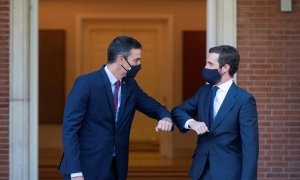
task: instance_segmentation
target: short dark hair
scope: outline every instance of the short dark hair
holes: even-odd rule
[[[141,46],[140,42],[133,38],[128,36],[119,36],[114,39],[113,40],[108,47],[108,51],[107,52],[108,58],[107,63],[114,63],[118,55],[126,56],[125,57],[126,59],[129,55],[129,52],[133,49],[142,49],[142,44]]]
[[[233,47],[228,45],[223,45],[219,46],[213,47],[209,49],[209,53],[215,53],[219,54],[219,58],[218,61],[220,65],[220,67],[225,66],[223,65],[228,64],[230,67],[229,73],[231,77],[238,71],[239,65],[240,57],[239,53],[236,48]]]

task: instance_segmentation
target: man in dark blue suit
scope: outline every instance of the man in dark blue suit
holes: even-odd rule
[[[253,180],[257,179],[257,164],[259,147],[258,134],[258,118],[255,98],[250,94],[240,88],[234,83],[233,78],[238,69],[239,63],[239,52],[233,47],[224,45],[211,48],[208,55],[205,68],[203,70],[203,79],[209,83],[202,86],[195,95],[172,110],[173,121],[182,132],[186,132],[190,129],[196,131],[198,135],[197,144],[193,155],[193,159],[189,174],[193,180]],[[193,117],[198,115],[198,121],[194,120]]]
[[[129,138],[130,130],[133,118],[136,110],[140,111],[150,117],[159,120],[155,131],[170,131],[172,127],[171,115],[169,111],[155,100],[147,95],[138,85],[134,78],[137,73],[141,68],[140,60],[141,62],[142,45],[136,40],[127,36],[119,36],[112,41],[108,48],[108,59],[107,64],[98,71],[80,76],[76,81],[67,99],[64,115],[63,124],[63,139],[64,153],[60,164],[59,169],[64,175],[64,179],[109,180],[125,180],[127,176],[128,162]]]

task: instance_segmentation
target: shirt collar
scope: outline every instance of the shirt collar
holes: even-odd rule
[[[116,83],[117,79],[111,72],[108,68],[106,64],[106,66],[104,68],[105,71],[108,76],[109,80],[111,84],[112,85]]]
[[[225,92],[229,92],[228,91],[231,86],[233,82],[233,79],[230,79],[230,80],[218,86],[218,88]]]

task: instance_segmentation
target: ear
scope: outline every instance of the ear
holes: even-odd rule
[[[118,64],[122,64],[123,60],[123,56],[119,55],[118,54],[116,61]]]
[[[229,64],[225,64],[223,67],[227,73],[228,71],[229,73],[230,67],[230,65]]]

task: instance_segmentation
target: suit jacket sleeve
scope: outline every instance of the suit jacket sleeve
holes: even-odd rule
[[[137,90],[136,88],[137,94],[137,99],[136,104],[137,106],[137,110],[147,115],[148,117],[153,118],[159,120],[166,117],[172,118],[170,113],[167,109],[154,99],[146,94],[136,83]]]
[[[243,159],[242,166],[242,175],[241,179],[244,180],[248,180],[257,179],[257,164],[259,147],[258,136],[258,120],[257,111],[255,98],[251,95],[242,106],[241,109],[239,116],[240,126],[240,132],[242,143],[242,156],[243,154],[242,161]]]
[[[187,120],[190,119],[191,119],[198,114],[198,108],[199,100],[201,89],[195,94],[195,95],[181,104],[172,109],[172,117],[173,121],[178,128],[179,128],[181,132],[185,132],[189,130],[187,129],[185,129],[184,126]]]
[[[63,126],[63,131],[62,133],[63,137],[64,155],[66,159],[67,163],[67,168],[68,166],[67,172],[72,173],[81,172],[80,161],[80,152],[78,134],[87,109],[89,92],[88,84],[86,80],[82,78],[78,78],[75,83],[67,99],[64,113]]]

